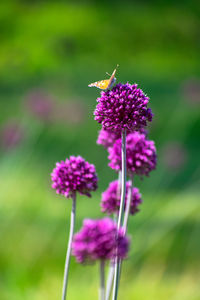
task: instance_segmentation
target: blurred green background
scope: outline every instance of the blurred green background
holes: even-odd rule
[[[27,1],[8,0],[0,2],[0,179],[1,183],[0,202],[0,300],[28,300],[61,299],[63,271],[68,234],[69,216],[71,203],[51,190],[50,174],[56,163],[72,154],[81,155],[96,166],[99,177],[99,188],[92,198],[79,197],[78,202],[76,231],[80,228],[83,218],[88,217],[102,217],[99,206],[101,194],[111,181],[117,177],[114,171],[108,168],[107,153],[102,147],[95,145],[100,126],[92,119],[99,90],[86,87],[91,82],[106,78],[105,71],[111,73],[117,64],[121,65],[116,73],[118,82],[136,82],[150,98],[150,106],[154,113],[154,118],[149,130],[149,137],[155,140],[158,152],[158,163],[157,170],[144,180],[136,179],[136,184],[140,189],[144,201],[141,207],[141,212],[131,219],[129,232],[132,242],[129,258],[124,264],[119,295],[119,299],[138,300],[187,300],[200,300],[199,276],[200,264],[199,216],[200,212],[199,194],[200,180],[200,54],[200,8],[199,1],[192,0],[160,1],[60,1]],[[80,266],[72,259],[70,274],[68,299],[98,299],[98,266]]]

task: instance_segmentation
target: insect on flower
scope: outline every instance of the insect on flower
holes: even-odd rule
[[[107,73],[110,77],[110,78],[105,80],[97,81],[88,85],[89,87],[93,87],[94,86],[100,89],[105,90],[106,90],[110,88],[115,84],[116,80],[115,75],[118,65],[117,66],[114,70],[112,74],[113,75],[111,75]]]

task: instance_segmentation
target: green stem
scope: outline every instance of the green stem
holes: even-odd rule
[[[106,286],[106,293],[105,300],[109,300],[110,298],[111,291],[112,289],[113,281],[115,266],[113,263],[114,262],[110,262],[109,270],[108,275]],[[121,189],[121,176],[122,178],[121,169],[118,174],[118,178],[117,191],[116,196],[117,202],[120,197]],[[114,213],[113,219],[115,223],[116,221],[116,215]]]
[[[99,300],[105,300],[105,263],[102,259],[102,261],[100,261],[100,287]]]
[[[124,220],[123,227],[126,234],[127,228],[129,215],[130,211],[132,196],[133,180],[133,176],[130,180],[130,185],[128,193],[126,206]]]
[[[70,261],[71,253],[72,242],[74,231],[75,224],[76,208],[76,195],[75,193],[72,197],[72,208],[71,212],[70,227],[70,231],[69,235],[68,246],[66,255],[65,266],[64,272],[63,287],[62,296],[62,300],[64,300],[66,299],[67,289],[68,277]]]
[[[123,221],[125,204],[126,188],[126,130],[125,130],[123,131],[122,132],[122,147],[121,151],[122,159],[122,179],[121,184],[122,182],[121,194],[120,207],[118,219],[118,225],[117,223],[118,230],[121,226]],[[120,267],[121,263],[119,259],[117,258],[116,257],[115,266],[114,280],[113,289],[113,295],[112,300],[117,300],[119,284],[120,274]]]
[[[111,261],[109,269],[107,284],[106,287],[106,295],[105,300],[109,300],[110,298],[111,291],[112,287],[114,274],[115,270],[115,266]]]

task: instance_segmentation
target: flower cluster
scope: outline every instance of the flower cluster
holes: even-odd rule
[[[129,246],[129,242],[128,238],[124,234],[123,229],[117,230],[117,226],[115,222],[108,218],[105,218],[97,220],[87,219],[84,220],[82,229],[77,233],[74,236],[72,247],[72,253],[76,258],[79,263],[90,263],[95,261],[99,259],[102,260],[112,260],[116,258],[120,259],[124,259],[127,255]]]
[[[156,149],[153,141],[148,140],[145,135],[135,131],[127,136],[126,141],[126,154],[127,158],[126,162],[127,166],[127,170],[129,174],[146,175],[156,167]],[[113,146],[108,149],[110,162],[109,161],[109,166],[113,169],[117,170],[121,170],[121,139],[118,139]]]
[[[118,84],[110,90],[101,92],[101,97],[97,99],[98,103],[95,112],[94,110],[95,119],[98,123],[102,124],[103,129],[107,130],[108,129],[118,131],[125,129],[132,131],[143,127],[147,125],[147,122],[152,120],[152,113],[150,108],[146,108],[149,101],[149,98],[144,94],[142,90],[138,88],[137,84],[130,85],[132,84],[126,83],[128,84]]]
[[[120,190],[118,186],[119,184],[118,180],[114,180],[116,181],[111,182],[108,187],[107,190],[102,193],[102,197],[101,204],[102,212],[105,212],[109,214],[116,213],[118,213],[120,206]],[[138,207],[142,202],[141,195],[139,192],[138,188],[132,188],[132,189],[130,213],[132,215],[138,212],[139,211]],[[126,191],[125,206],[126,204],[128,195],[130,188],[130,182],[126,182]]]
[[[152,122],[152,114],[151,109],[147,107],[149,99],[136,84],[132,85],[128,83],[124,84],[119,83],[111,89],[101,92],[101,96],[97,100],[96,110],[94,112],[95,120],[103,126],[99,133],[97,144],[103,145],[108,151],[109,165],[114,170],[119,171],[123,168],[122,173],[119,172],[119,179],[110,183],[106,191],[102,192],[101,207],[102,212],[109,214],[116,214],[118,218],[117,222],[107,218],[99,219],[95,220],[91,219],[84,219],[82,227],[79,232],[74,235],[74,230],[76,211],[76,200],[75,193],[78,192],[91,197],[90,192],[97,190],[97,177],[94,165],[88,163],[81,157],[72,156],[64,161],[58,162],[51,175],[53,181],[52,186],[58,194],[61,194],[68,198],[72,196],[72,207],[70,225],[70,231],[65,269],[63,289],[63,294],[62,299],[66,298],[69,265],[71,252],[75,257],[78,263],[92,263],[99,259],[101,268],[101,299],[104,299],[104,262],[109,260],[114,264],[115,270],[107,287],[107,291],[111,291],[111,286],[113,281],[113,297],[117,300],[117,295],[120,276],[120,262],[127,257],[129,246],[129,240],[126,235],[128,222],[128,212],[133,215],[139,211],[139,206],[142,202],[141,195],[137,187],[132,187],[132,180],[126,182],[126,165],[128,175],[131,179],[135,174],[140,176],[147,175],[156,167],[156,149],[153,141],[148,140],[146,128],[148,122]],[[113,72],[111,79],[115,76],[116,68]],[[122,156],[124,160],[122,165]],[[120,227],[122,223],[124,227]],[[125,214],[123,211],[124,206]]]
[[[70,158],[60,162],[56,164],[56,166],[51,175],[53,183],[51,188],[54,188],[58,194],[62,194],[68,198],[72,196],[76,191],[82,194],[86,195],[90,197],[91,196],[90,191],[94,191],[97,189],[97,185],[98,179],[96,173],[95,167],[91,164],[84,160],[81,156],[76,157],[72,155]]]

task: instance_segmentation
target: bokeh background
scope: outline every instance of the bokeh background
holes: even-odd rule
[[[149,129],[149,137],[155,140],[158,152],[158,163],[157,170],[144,180],[136,179],[136,184],[143,196],[143,202],[140,213],[131,219],[129,233],[132,239],[132,244],[129,258],[124,264],[119,295],[119,299],[138,300],[187,300],[200,300],[199,274],[200,266],[199,254],[200,250],[199,229],[200,201],[200,158],[200,9],[199,0],[153,1],[77,1],[27,1],[8,0],[0,2],[0,167],[0,300],[26,300],[60,299],[69,223],[70,201],[56,195],[51,189],[50,174],[57,161],[64,159],[71,154],[80,155],[96,166],[99,177],[99,188],[92,198],[79,197],[76,230],[80,228],[83,217],[102,217],[99,206],[101,194],[108,185],[117,175],[107,167],[107,152],[101,147],[96,145],[97,134],[100,127],[92,118],[99,90],[86,87],[91,82],[106,78],[105,71],[111,73],[117,64],[121,65],[117,72],[117,80],[123,82],[138,83],[151,99],[150,106],[154,113],[154,119]],[[98,299],[98,266],[80,266],[72,259],[69,284],[69,299]]]

